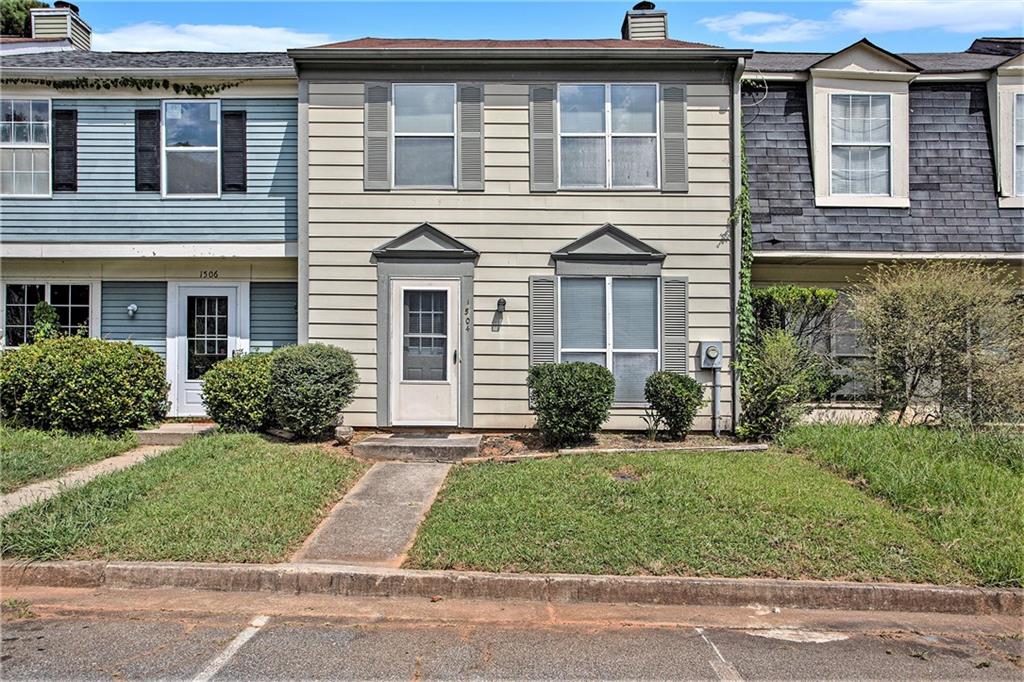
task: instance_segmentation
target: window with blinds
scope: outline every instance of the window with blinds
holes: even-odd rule
[[[892,191],[891,116],[891,103],[889,94],[833,94],[830,98],[830,147],[831,193],[835,195],[861,195],[890,196]]]
[[[643,403],[646,378],[659,369],[660,348],[659,343],[659,291],[658,278],[602,277],[560,277],[559,282],[559,333],[560,345],[559,362],[591,362],[610,368],[616,380],[615,400],[619,403]]]
[[[1015,97],[1014,130],[1014,142],[1015,146],[1014,153],[1014,162],[1015,196],[1024,196],[1024,94],[1017,94]]]

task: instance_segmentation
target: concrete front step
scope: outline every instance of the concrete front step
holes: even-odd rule
[[[212,423],[195,423],[187,422],[179,423],[167,422],[153,429],[139,430],[134,431],[140,445],[181,445],[190,439],[213,431],[217,426]]]
[[[389,460],[443,462],[459,461],[464,458],[477,456],[481,450],[482,434],[397,434],[380,434],[368,437],[353,446],[353,454],[358,457],[374,460]]]

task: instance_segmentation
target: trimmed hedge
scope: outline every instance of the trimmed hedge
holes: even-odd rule
[[[3,352],[0,356],[0,415],[9,424],[47,430],[58,429],[73,433],[90,432],[120,432],[161,420],[166,411],[168,387],[164,362],[153,350],[126,342],[116,342],[74,336],[43,340]]]
[[[273,353],[271,365],[271,405],[274,419],[277,424],[301,437],[310,438],[319,436],[337,423],[340,411],[351,402],[358,380],[354,362],[349,352],[338,347],[324,344],[309,344],[281,348]]]
[[[528,385],[539,431],[546,444],[556,447],[582,442],[592,437],[607,419],[614,399],[615,381],[611,371],[600,365],[584,362],[534,365],[529,371]]]
[[[271,376],[272,352],[271,353],[241,354],[217,363],[203,375],[203,401],[209,416],[222,428],[229,431],[257,432],[268,426],[271,419],[270,401],[271,395]]]
[[[650,375],[645,382],[645,399],[661,424],[664,424],[670,438],[674,440],[682,440],[691,429],[697,411],[703,403],[703,389],[699,382],[690,376],[664,371],[659,371]]]

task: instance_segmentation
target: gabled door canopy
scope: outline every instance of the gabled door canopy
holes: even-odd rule
[[[475,260],[479,255],[478,251],[450,236],[428,223],[424,223],[373,250],[372,254],[377,259],[458,260]]]

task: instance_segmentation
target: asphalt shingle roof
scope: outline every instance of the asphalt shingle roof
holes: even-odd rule
[[[130,70],[229,68],[291,68],[294,64],[286,52],[98,52],[74,50],[69,51],[16,54],[2,57],[2,67],[7,68],[45,68],[75,70],[93,69]]]
[[[375,49],[390,48],[423,49],[433,48],[444,49],[460,48],[473,49],[490,48],[497,49],[520,48],[575,48],[579,49],[592,48],[695,48],[703,49],[717,47],[712,45],[671,39],[659,40],[589,39],[533,39],[511,40],[471,39],[461,40],[443,39],[401,38],[397,39],[387,38],[364,37],[357,39],[317,46],[326,49]]]
[[[1006,55],[984,54],[965,52],[950,52],[948,53],[901,53],[899,56],[919,66],[924,73],[953,73],[992,69],[1009,59]],[[804,71],[833,53],[760,52],[755,52],[748,64],[748,69],[755,72],[785,72]]]

